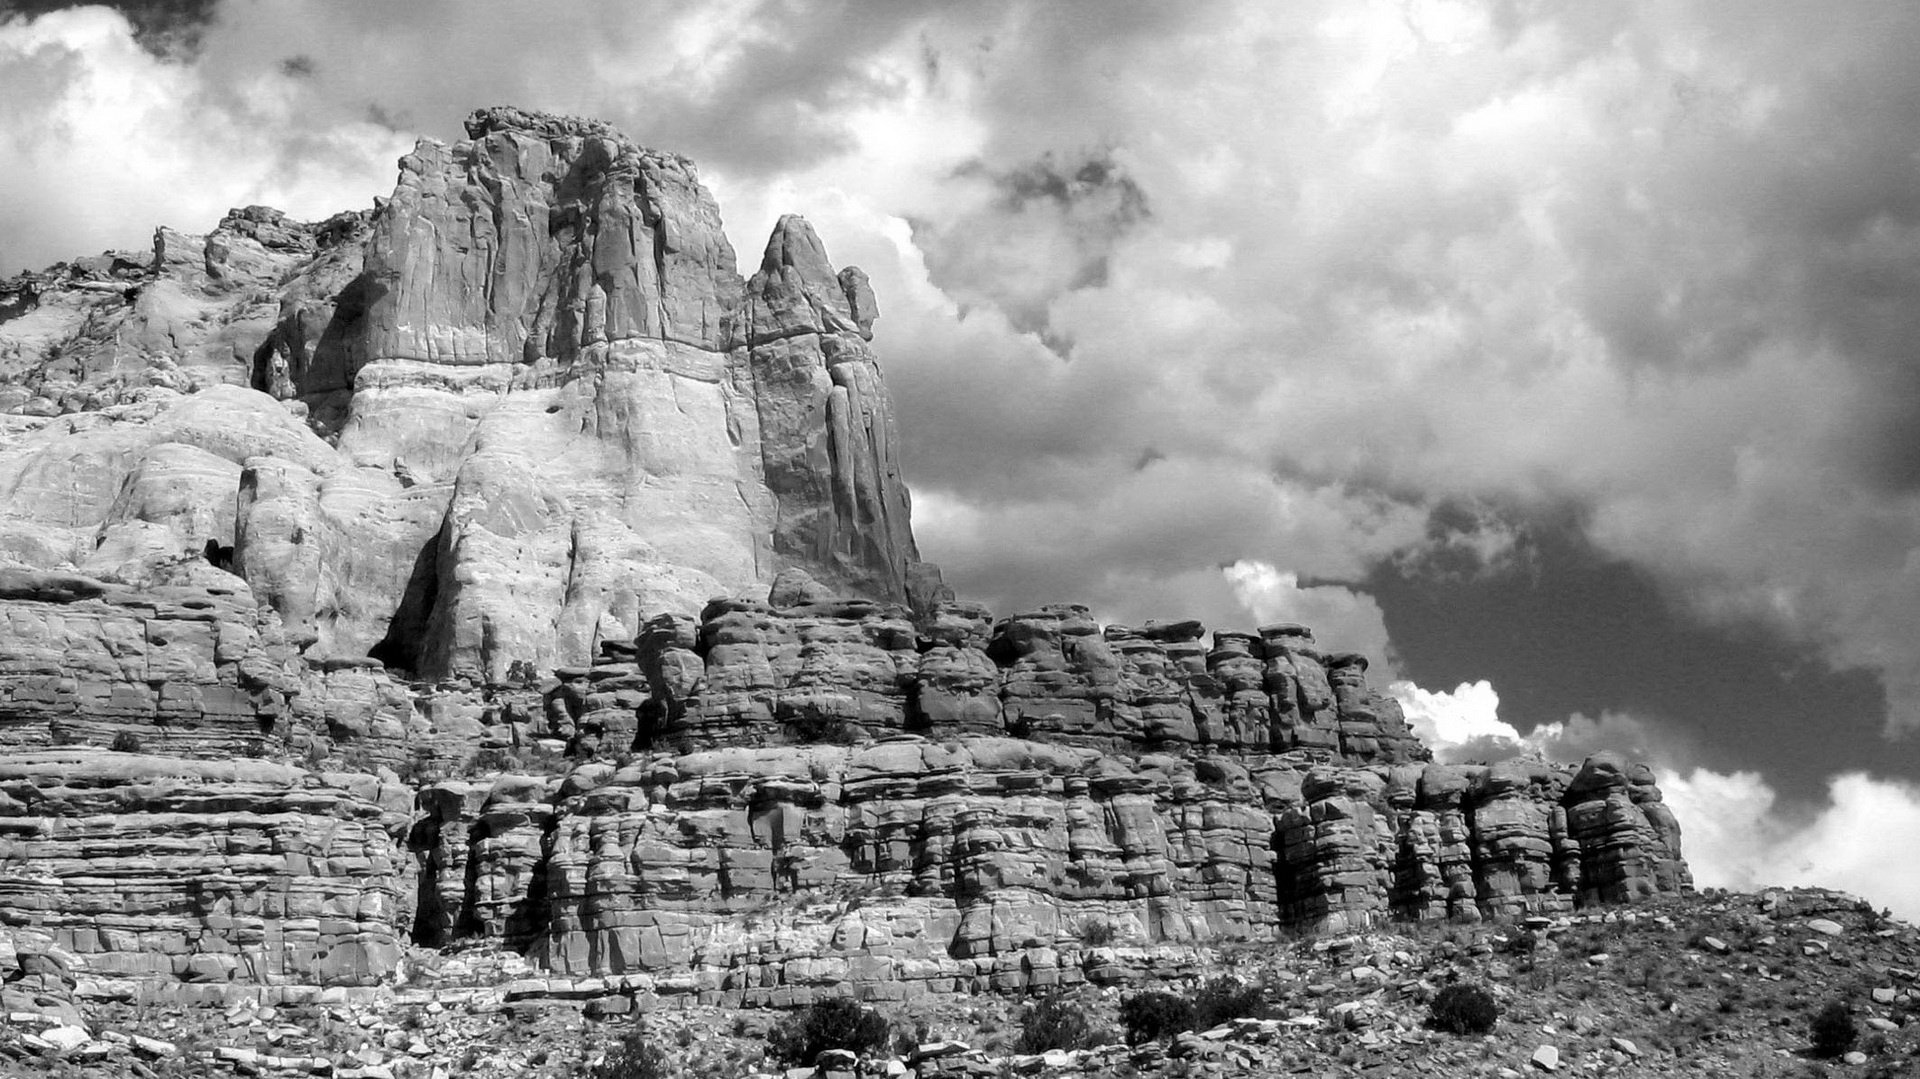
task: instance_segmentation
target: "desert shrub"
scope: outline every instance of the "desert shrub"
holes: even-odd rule
[[[1493,1029],[1498,1020],[1499,1008],[1492,995],[1484,988],[1468,984],[1454,984],[1441,989],[1431,1002],[1429,1024],[1435,1029],[1452,1034],[1485,1034]]]
[[[1050,996],[1024,1007],[1020,1016],[1021,1032],[1015,1043],[1016,1053],[1035,1054],[1057,1049],[1066,1050],[1089,1048],[1101,1043],[1099,1033],[1082,1005],[1059,996]]]
[[[652,1042],[641,1022],[637,1021],[591,1072],[592,1079],[663,1079],[668,1074],[667,1053]]]
[[[1083,946],[1098,948],[1113,942],[1117,934],[1112,924],[1104,919],[1091,918],[1081,921],[1076,928],[1076,937]]]
[[[110,748],[115,752],[136,753],[142,753],[144,749],[142,741],[138,735],[130,731],[123,731],[115,735]]]
[[[812,1065],[819,1054],[831,1049],[843,1049],[863,1053],[886,1046],[892,1031],[885,1017],[843,996],[819,1001],[781,1021],[768,1033],[768,1050],[775,1057],[798,1066]]]
[[[1265,1010],[1264,993],[1260,987],[1246,984],[1229,975],[1208,980],[1197,992],[1193,1000],[1193,1029],[1206,1031],[1233,1019],[1261,1016]]]
[[[1844,1002],[1835,1000],[1828,1003],[1812,1016],[1809,1025],[1810,1035],[1816,1055],[1829,1058],[1841,1055],[1853,1046],[1857,1037],[1857,1029],[1851,1012]]]
[[[1182,1031],[1193,1029],[1194,1014],[1192,1002],[1176,994],[1160,991],[1147,991],[1132,996],[1123,1001],[1120,1010],[1120,1019],[1125,1030],[1128,1043],[1134,1045],[1169,1037]]]
[[[809,708],[796,707],[784,710],[780,717],[789,740],[796,744],[826,744],[849,745],[858,741],[858,732],[842,718]]]

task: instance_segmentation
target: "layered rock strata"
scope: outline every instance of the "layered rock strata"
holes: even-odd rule
[[[1369,688],[1364,656],[1323,653],[1304,626],[1212,633],[1195,621],[1102,627],[1085,607],[1049,606],[1003,618],[953,598],[915,552],[897,430],[870,340],[878,305],[862,273],[835,267],[804,220],[781,218],[752,277],[739,277],[713,201],[684,159],[638,147],[603,124],[494,108],[474,114],[460,143],[421,142],[382,205],[310,226],[258,207],[233,212],[205,237],[160,230],[152,252],[81,260],[0,284],[0,921],[73,956],[125,994],[374,984],[397,976],[402,948],[497,940],[560,976],[723,1002],[784,1005],[850,989],[871,998],[1118,981],[1189,961],[1206,944],[1383,922],[1521,916],[1686,889],[1677,827],[1646,770],[1603,755],[1572,769],[1528,760],[1476,767],[1432,764],[1393,700]]]
[[[561,671],[546,691],[416,689],[386,727],[341,702],[366,700],[392,681],[375,668],[320,671],[232,719],[205,705],[272,650],[251,639],[172,628],[151,598],[97,591],[83,580],[37,581],[32,603],[87,629],[64,661],[78,671],[102,657],[100,620],[141,618],[163,695],[97,728],[57,701],[15,706],[9,738],[73,723],[64,740],[94,743],[133,730],[184,756],[259,752],[262,738],[283,758],[333,741],[425,777],[408,813],[392,772],[383,780],[260,762],[212,763],[67,746],[10,754],[0,775],[0,867],[20,878],[53,865],[60,882],[0,893],[0,920],[55,929],[78,952],[249,955],[175,970],[114,958],[107,969],[199,979],[378,978],[393,941],[504,940],[560,975],[637,977],[649,988],[776,1004],[849,985],[868,995],[1032,987],[1122,977],[1179,950],[1304,927],[1335,930],[1386,922],[1554,913],[1686,888],[1678,829],[1647,772],[1602,755],[1577,770],[1526,761],[1487,766],[1431,765],[1389,701],[1365,690],[1350,657],[1314,661],[1311,633],[1292,626],[1212,637],[1190,622],[1138,631],[1097,625],[1072,606],[994,621],[972,606],[945,605],[917,624],[898,607],[816,597],[787,607],[733,600],[710,604],[701,623],[664,615],[593,667]],[[334,935],[376,958],[323,965],[334,945],[227,931],[237,909],[271,920],[279,909],[234,904],[260,891],[319,896]],[[156,884],[109,936],[88,936],[126,881],[85,870],[82,851],[119,859],[131,878],[183,876],[190,901]],[[432,781],[434,770],[503,767],[544,756],[561,774]],[[1313,709],[1309,687],[1339,683],[1366,710]],[[201,695],[163,724],[158,709],[176,683]],[[342,914],[327,895],[369,889],[380,899]]]
[[[490,790],[465,781],[430,788],[431,825],[415,835],[437,911],[433,942],[503,924],[501,909],[544,909],[548,921],[497,930],[561,974],[642,977],[660,990],[696,991],[732,1002],[785,1003],[846,983],[873,995],[1054,985],[1125,975],[1117,952],[1268,938],[1286,928],[1344,929],[1386,922],[1553,914],[1687,888],[1677,825],[1648,772],[1603,754],[1576,770],[1528,760],[1485,766],[1430,765],[1391,701],[1367,690],[1357,657],[1321,658],[1301,626],[1207,636],[1198,624],[1103,629],[1073,606],[993,622],[976,607],[945,605],[917,626],[897,607],[815,598],[786,607],[732,600],[709,605],[701,622],[662,615],[640,634],[637,664],[622,652],[552,689],[545,733],[608,754],[639,744],[680,748],[575,768],[540,802],[521,778]]]
[[[231,982],[358,985],[392,976],[400,953],[396,928],[410,920],[397,887],[406,859],[399,843],[412,795],[389,778],[312,771],[264,760],[210,761],[67,748],[0,755],[0,922],[42,930],[104,977],[223,987]]]
[[[529,801],[527,779],[482,794],[456,785],[427,792],[439,811],[430,845],[441,923],[530,942],[537,963],[572,977],[638,975],[657,992],[699,992],[730,1003],[785,1004],[846,987],[868,996],[1037,988],[1120,978],[1150,955],[1208,944],[1269,939],[1283,929],[1349,930],[1401,917],[1425,919],[1562,914],[1582,903],[1623,902],[1687,886],[1675,823],[1653,787],[1604,756],[1576,771],[1541,767],[1523,814],[1497,767],[1315,765],[1283,757],[1112,757],[1091,749],[995,737],[941,742],[900,734],[870,745],[723,749],[579,767],[557,784],[549,801]],[[1572,818],[1607,819],[1605,829],[1567,837],[1552,822]],[[531,907],[546,914],[545,924],[513,923],[510,912]],[[1451,843],[1430,841],[1446,817],[1461,828]]]

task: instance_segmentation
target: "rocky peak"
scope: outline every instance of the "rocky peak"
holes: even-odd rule
[[[497,132],[518,132],[550,139],[606,138],[631,146],[631,142],[610,123],[597,119],[577,117],[538,110],[526,110],[511,105],[476,108],[463,122],[469,139],[478,140]]]
[[[305,225],[267,207],[236,208],[205,236],[161,229],[152,265],[22,283],[5,297],[0,404],[46,414],[125,403],[141,382],[190,395],[216,383],[249,387],[286,404],[248,403],[246,429],[308,427],[329,449],[290,457],[236,445],[221,466],[203,469],[206,504],[235,507],[229,526],[139,523],[140,543],[100,547],[99,536],[132,530],[109,494],[179,453],[152,443],[146,419],[115,434],[135,447],[97,457],[102,430],[37,433],[0,461],[25,476],[75,452],[103,464],[84,498],[8,505],[18,539],[0,553],[46,569],[70,562],[112,576],[109,552],[232,549],[232,564],[315,659],[374,656],[414,672],[496,679],[516,664],[584,663],[601,641],[631,636],[651,610],[697,611],[711,595],[762,591],[782,568],[802,568],[837,590],[895,602],[937,587],[937,574],[917,561],[890,402],[867,338],[877,308],[863,273],[832,268],[821,240],[796,216],[775,226],[765,272],[743,282],[713,199],[685,158],[641,148],[606,123],[501,107],[476,111],[460,143],[423,140],[403,159],[394,193],[375,208]],[[168,397],[145,407],[169,416],[185,403]]]

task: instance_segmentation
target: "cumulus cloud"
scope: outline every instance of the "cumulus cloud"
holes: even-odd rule
[[[1686,772],[1660,768],[1657,775],[1667,801],[1683,825],[1683,848],[1698,885],[1751,891],[1770,886],[1820,886],[1853,892],[1911,922],[1920,922],[1920,864],[1896,854],[1920,844],[1920,785],[1853,772],[1830,778],[1825,803],[1810,807],[1783,806],[1766,778],[1755,772],[1720,773],[1699,767]]]
[[[0,143],[9,149],[9,167],[0,172],[0,274],[106,249],[144,248],[158,223],[194,230],[209,228],[232,206],[260,202],[278,206],[299,217],[316,218],[369,204],[373,194],[391,186],[394,160],[408,143],[371,124],[346,124],[315,131],[299,131],[297,95],[277,73],[255,81],[249,106],[237,111],[211,105],[196,70],[143,50],[124,16],[91,7],[0,23],[0,97],[10,104],[0,115]]]
[[[1686,763],[1698,750],[1659,724],[1623,713],[1607,713],[1597,718],[1578,715],[1522,733],[1499,717],[1499,695],[1488,681],[1463,684],[1450,691],[1430,691],[1404,680],[1391,683],[1386,691],[1400,703],[1411,726],[1443,762],[1489,761],[1523,754],[1574,762],[1608,749],[1653,764],[1664,798],[1683,826],[1683,850],[1698,886],[1753,892],[1767,887],[1819,886],[1854,892],[1910,921],[1920,922],[1920,866],[1888,854],[1920,844],[1920,785],[1857,771],[1828,778],[1823,800],[1801,803],[1784,801],[1764,775],[1755,771],[1722,772]]]
[[[1316,642],[1326,651],[1352,651],[1366,654],[1371,661],[1392,672],[1393,656],[1380,606],[1370,595],[1336,584],[1302,586],[1296,574],[1259,561],[1241,560],[1221,570],[1239,603],[1257,623],[1292,622],[1307,625],[1315,631]]]
[[[1481,746],[1492,749],[1492,757],[1510,756],[1521,750],[1525,741],[1516,729],[1498,718],[1499,695],[1487,680],[1461,684],[1451,691],[1428,691],[1405,679],[1388,684],[1387,693],[1399,702],[1412,729],[1434,751],[1437,761],[1448,762],[1480,755]]]

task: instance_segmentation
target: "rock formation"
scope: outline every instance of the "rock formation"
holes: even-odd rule
[[[689,994],[711,1003],[786,1005],[850,987],[871,998],[1118,981],[1190,961],[1196,947],[1313,929],[1551,914],[1689,888],[1677,826],[1646,769],[1603,755],[1581,764],[1435,765],[1356,654],[1324,654],[1301,625],[1214,632],[1191,620],[1102,627],[1085,607],[1053,606],[1000,618],[949,594],[916,554],[893,414],[869,338],[879,308],[863,273],[838,269],[801,218],[781,218],[752,277],[739,277],[713,201],[684,159],[641,148],[598,122],[488,108],[454,146],[423,140],[378,208],[307,225],[258,207],[233,212],[204,238],[161,229],[152,255],[85,259],[0,284],[0,919],[83,959],[109,994],[219,994],[242,983],[285,995],[393,979],[406,948],[482,940],[514,947],[566,985]]]
[[[457,673],[497,682],[514,666],[586,662],[600,640],[631,639],[642,617],[663,609],[692,613],[714,594],[762,593],[781,568],[794,565],[839,588],[899,602],[920,577],[890,405],[865,337],[878,309],[858,269],[836,272],[803,219],[782,218],[751,283],[740,279],[714,203],[685,159],[639,148],[603,124],[493,108],[469,118],[470,139],[450,146],[426,140],[402,161],[396,193],[375,211],[303,226],[262,207],[234,212],[204,239],[161,230],[151,261],[118,255],[8,282],[0,363],[11,414],[0,434],[0,553],[23,565],[133,577],[138,562],[231,548],[231,564],[312,658],[374,657],[429,678]]]

